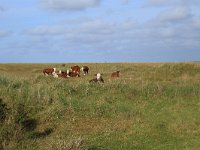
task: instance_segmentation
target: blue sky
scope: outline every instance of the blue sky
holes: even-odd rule
[[[200,0],[72,0],[20,0],[16,1],[10,0],[0,0],[0,63],[38,63],[61,62],[175,62],[200,61]]]

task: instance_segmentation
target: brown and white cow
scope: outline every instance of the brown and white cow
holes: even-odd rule
[[[119,75],[120,71],[116,71],[112,73],[111,76],[112,77],[119,77]]]
[[[70,77],[69,74],[69,70],[68,70],[65,72],[60,70],[57,72],[53,72],[52,74],[54,78],[66,78]]]
[[[96,76],[96,78],[90,80],[89,82],[92,83],[100,83],[100,82],[104,83],[104,81],[102,77],[102,74],[100,73],[95,74]]]
[[[74,72],[70,70],[67,70],[67,77],[80,77],[80,74],[78,72]]]
[[[56,75],[58,75],[58,77],[64,78],[68,78],[69,76],[67,72],[60,72]]]
[[[85,75],[89,73],[89,67],[87,66],[82,66],[81,70],[83,71],[84,75]]]
[[[73,66],[72,66],[68,74],[69,74],[70,77],[80,77],[80,67],[77,65]]]
[[[43,69],[43,74],[46,75],[53,75],[53,74],[56,70],[56,68],[47,68]]]

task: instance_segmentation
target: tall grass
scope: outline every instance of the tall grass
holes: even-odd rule
[[[0,126],[0,149],[102,149],[198,149],[200,145],[200,121],[199,117],[200,95],[200,63],[165,63],[159,64],[131,63],[115,64],[87,64],[90,68],[90,72],[88,76],[81,76],[80,78],[56,79],[50,76],[46,77],[42,75],[42,69],[49,66],[61,67],[61,64],[0,64],[0,109],[1,119]],[[96,72],[102,72],[105,84],[89,84],[89,81]],[[110,79],[111,71],[120,70],[121,74],[120,78]],[[72,65],[67,63],[66,68]]]

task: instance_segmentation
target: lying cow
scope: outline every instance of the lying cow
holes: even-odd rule
[[[46,75],[53,75],[54,72],[56,72],[56,68],[47,68],[43,69],[43,74]]]
[[[102,74],[100,73],[95,74],[96,76],[96,78],[90,80],[89,82],[92,83],[100,83],[100,82],[104,83],[104,81],[102,77]]]
[[[119,75],[120,71],[116,71],[112,73],[111,76],[112,77],[119,77]]]
[[[73,72],[69,70],[68,70],[65,72],[59,71],[58,73],[54,72],[52,73],[53,75],[53,77],[58,78],[59,77],[63,78],[74,77],[79,77],[79,74],[77,72]]]
[[[58,74],[57,73],[58,77],[64,78],[68,78],[69,76],[67,72],[62,72]]]
[[[84,75],[88,74],[89,72],[89,67],[88,66],[84,66],[80,69],[83,71]]]
[[[67,77],[80,77],[80,72],[77,71],[67,70]]]
[[[66,72],[59,70],[59,72],[54,72],[52,73],[53,77],[58,78],[59,77],[63,78],[67,78],[71,76],[69,76],[70,73],[68,69]]]

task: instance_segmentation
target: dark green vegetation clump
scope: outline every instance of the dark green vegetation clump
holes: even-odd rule
[[[46,77],[42,74],[42,69],[48,67],[64,67],[66,69],[75,64],[33,64],[0,64],[0,149],[39,150],[82,149],[95,150],[116,149],[114,150],[151,149],[199,149],[200,143],[200,63],[124,63],[104,64],[77,64],[81,66],[86,65],[90,67],[90,71],[88,76],[82,76],[78,78],[70,78],[64,79],[60,78]],[[99,72],[103,74],[104,84],[89,84],[89,80],[94,78],[94,74]],[[110,78],[111,73],[119,69],[121,74],[119,78]]]

